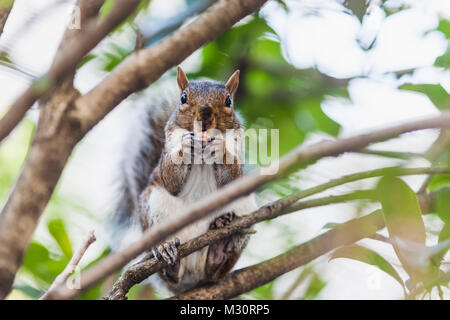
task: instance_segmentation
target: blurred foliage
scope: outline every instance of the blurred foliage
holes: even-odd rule
[[[376,267],[388,274],[396,280],[404,289],[404,284],[401,278],[393,266],[379,254],[372,250],[358,245],[349,245],[335,250],[330,259],[331,260],[339,258],[344,258],[351,259],[375,266]]]
[[[14,1],[15,0],[0,0],[0,8],[7,8],[11,7]]]
[[[383,214],[390,238],[394,240],[393,246],[401,263],[415,283],[421,279],[423,271],[419,263],[413,263],[409,252],[406,248],[410,243],[419,244],[425,246],[426,235],[425,230],[425,226],[422,218],[422,214],[416,194],[402,179],[396,177],[386,176],[379,181],[377,188],[378,196],[382,206]],[[400,242],[406,242],[405,246],[401,245]]]
[[[19,291],[23,293],[22,297],[39,298],[55,279],[65,268],[73,254],[73,245],[67,227],[68,216],[62,214],[75,211],[86,215],[88,210],[68,199],[60,197],[56,191],[49,204],[40,223],[52,238],[57,247],[41,242],[35,238],[31,242],[24,256],[23,263],[19,271],[13,294]],[[22,166],[30,145],[32,134],[34,130],[34,123],[26,118],[9,138],[2,145],[0,149],[0,204],[4,202],[16,179]],[[98,286],[84,293],[83,297],[98,299],[103,295]],[[110,251],[104,251],[95,261],[91,262],[88,266],[106,255]]]
[[[317,298],[321,291],[325,288],[326,284],[326,282],[322,280],[322,278],[316,273],[315,273],[309,283],[305,293],[304,294],[300,299],[303,300],[311,300]]]
[[[276,281],[272,281],[255,289],[248,293],[248,295],[254,299],[261,300],[271,300],[275,299],[274,289],[274,285]]]
[[[442,110],[447,109],[450,105],[450,96],[444,88],[439,84],[404,84],[398,88],[402,90],[407,90],[414,91],[425,94],[438,109]]]
[[[439,22],[438,26],[436,29],[436,30],[441,32],[445,35],[446,39],[450,39],[450,21],[445,19],[441,19]]]
[[[422,219],[422,215],[416,193],[401,179],[396,177],[386,176],[379,181],[377,189],[379,198],[382,205],[384,218],[385,218],[387,228],[391,237],[400,237],[418,243],[425,244],[425,227]]]
[[[34,130],[34,123],[29,120],[25,120],[15,131],[11,137],[3,143],[0,149],[0,204],[5,199],[12,186],[25,159],[29,145],[30,146],[32,134]]]
[[[343,4],[347,8],[358,18],[361,23],[365,15],[370,3],[370,1],[360,0],[345,0]]]
[[[430,248],[426,246],[426,231],[416,193],[402,180],[395,177],[387,176],[382,178],[378,184],[377,189],[378,196],[383,208],[383,213],[390,238],[396,253],[403,267],[410,277],[406,282],[407,287],[411,290],[415,288],[420,284],[437,277],[444,272],[440,269],[442,258],[448,250],[449,245],[441,242],[447,240],[446,228],[439,238],[439,243],[433,247]],[[442,201],[438,201],[438,207],[447,212],[448,208],[442,209]],[[440,295],[441,291],[440,285],[437,285]],[[431,291],[432,287],[427,290]],[[447,214],[443,212],[442,215]]]
[[[122,24],[121,23],[117,29],[116,27],[116,31],[121,30],[122,30],[124,26],[128,27],[132,25],[133,25],[135,18],[140,14],[146,11],[147,11],[148,8],[150,4],[151,0],[141,0],[134,14],[130,15]],[[102,7],[100,11],[100,18],[103,19],[111,12],[114,7],[116,0],[106,0]]]
[[[438,57],[435,61],[434,65],[438,67],[443,67],[441,68],[449,69],[450,67],[450,44],[449,42],[447,49],[444,53],[444,54]],[[446,38],[446,39],[450,39],[450,22],[449,20],[441,19],[436,30],[441,32],[442,33],[443,33]]]
[[[437,201],[436,209],[438,213],[440,218],[444,223],[449,224],[450,224],[450,189],[445,189],[438,194]]]
[[[283,299],[311,300],[318,297],[318,296],[326,286],[326,282],[322,278],[313,268],[306,266],[292,284],[291,286],[282,290],[283,295],[281,299]],[[276,293],[278,291],[276,287],[277,279],[251,291],[242,297],[246,299],[249,298],[259,300],[269,300],[280,299],[281,298]],[[296,293],[301,286],[305,288],[300,290],[302,292],[300,296],[297,296]]]
[[[204,47],[202,51],[203,58],[201,68],[196,72],[187,75],[193,78],[206,77],[224,81],[237,69],[241,70],[240,84],[236,99],[237,109],[244,118],[248,128],[280,128],[280,155],[284,154],[303,141],[308,133],[319,131],[335,136],[339,133],[340,126],[326,115],[322,110],[320,105],[326,96],[340,96],[347,97],[346,81],[340,81],[322,74],[315,69],[299,70],[292,66],[283,55],[279,39],[274,30],[269,27],[264,19],[255,15],[249,22],[235,27]]]
[[[236,99],[237,103],[237,108],[244,118],[248,128],[280,128],[280,154],[282,155],[303,141],[308,133],[319,131],[335,136],[339,133],[340,126],[323,112],[320,105],[326,96],[334,96],[347,97],[346,80],[339,80],[322,74],[315,69],[299,70],[288,63],[282,53],[279,39],[273,29],[269,27],[264,19],[255,15],[249,22],[233,28],[202,49],[202,63],[199,70],[188,74],[192,79],[204,77],[225,81],[237,68],[241,70],[240,84]],[[127,56],[132,52],[133,46],[128,43],[111,42],[108,46],[99,56],[103,70],[107,72],[111,71]],[[270,135],[268,139],[270,151]]]
[[[428,189],[432,191],[440,189],[450,185],[450,177],[449,175],[441,174],[437,174],[432,177],[429,184],[428,185]],[[438,164],[443,167],[450,167],[450,148],[447,148],[440,156],[436,162]]]
[[[298,69],[292,64],[284,49],[280,37],[264,18],[257,14],[245,20],[202,48],[200,52],[201,59],[199,67],[187,75],[193,79],[206,77],[224,81],[238,68],[241,72],[240,84],[236,99],[237,109],[242,115],[247,128],[264,129],[279,128],[280,156],[303,142],[308,134],[319,132],[332,136],[338,136],[341,127],[323,112],[321,104],[330,97],[348,98],[347,86],[351,79],[337,79],[322,73],[316,68]],[[27,251],[14,289],[27,297],[38,298],[66,266],[74,250],[74,240],[68,227],[68,212],[77,212],[94,219],[94,215],[75,201],[61,197],[56,190],[41,222],[50,240],[34,238]],[[383,208],[385,221],[391,238],[397,237],[412,242],[421,244],[425,251],[425,229],[415,193],[400,178],[384,177],[378,185],[379,200]],[[77,67],[82,68],[86,63],[95,62],[100,63],[102,72],[110,72],[124,60],[135,48],[135,33],[133,23],[136,15],[147,12],[150,0],[142,1],[136,14],[120,25],[107,40],[101,51],[87,55]],[[0,201],[4,202],[16,178],[26,156],[34,126],[32,122],[26,120],[0,148]],[[403,281],[391,263],[374,251],[354,244],[335,251],[331,258],[349,258],[373,265],[390,275],[403,286]],[[425,95],[440,111],[450,106],[450,96],[440,84],[420,83],[407,83],[399,86],[399,90],[409,90]],[[306,285],[303,294],[295,299],[316,299],[327,283],[312,269],[306,267],[291,286],[292,292],[300,285]],[[422,281],[424,272],[430,277],[440,273],[441,261],[431,261],[425,270],[411,265],[411,258],[402,246],[394,245],[403,266],[414,281]],[[436,212],[445,224],[439,234],[439,245],[450,239],[450,195],[447,191],[439,197]],[[359,0],[346,0],[341,2],[345,8],[362,23],[370,1]],[[257,299],[276,299],[277,279],[248,293],[250,297]],[[287,180],[270,183],[266,186],[281,196],[286,196],[300,190]],[[135,286],[128,295],[130,299],[142,297],[160,298],[156,293],[143,286]],[[435,190],[450,185],[449,175],[434,175],[428,189]],[[286,248],[295,245],[296,226],[281,228]],[[81,295],[80,299],[98,299],[104,294],[104,282]],[[450,44],[447,51],[437,58],[434,66],[449,70],[450,60]],[[390,1],[382,1],[382,8],[388,17],[406,8],[403,4],[391,6]],[[442,18],[434,30],[442,33],[446,39],[450,39],[450,22]],[[111,11],[115,0],[106,0],[100,15],[105,18]],[[450,151],[446,151],[438,161],[439,165],[450,167]],[[88,268],[110,252],[105,248],[95,259],[84,267]],[[290,9],[283,0],[276,0],[286,13]],[[8,56],[0,56],[1,61],[12,63]],[[338,224],[327,224],[325,228],[333,228]],[[193,0],[186,0],[188,7],[193,4]],[[258,157],[258,163],[262,164],[262,159]],[[271,146],[268,136],[269,150]]]

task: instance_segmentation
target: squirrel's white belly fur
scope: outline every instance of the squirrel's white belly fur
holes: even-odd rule
[[[212,165],[192,165],[190,174],[179,195],[175,197],[168,192],[162,187],[155,187],[152,191],[149,199],[150,215],[149,220],[151,225],[155,225],[170,219],[177,219],[177,215],[182,214],[190,204],[196,202],[214,192],[217,188],[215,177]],[[183,243],[203,234],[209,230],[209,226],[211,222],[221,215],[230,212],[234,212],[238,217],[256,210],[256,204],[253,193],[251,195],[238,199],[225,207],[215,211],[203,218],[179,231],[175,235]],[[207,256],[208,246],[200,250],[195,252],[187,257],[182,259],[180,265],[181,286],[187,289],[195,285],[200,281],[204,279],[204,268]]]

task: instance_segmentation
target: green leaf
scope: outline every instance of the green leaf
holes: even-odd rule
[[[42,291],[27,285],[14,285],[14,289],[20,290],[21,291],[30,297],[37,300],[40,297],[45,293]]]
[[[116,67],[127,57],[132,53],[134,49],[128,48],[123,47],[113,42],[108,45],[106,52],[100,54],[100,59],[102,67],[104,71],[110,72]]]
[[[378,182],[377,191],[378,198],[381,203],[384,219],[391,239],[394,239],[394,248],[400,261],[412,279],[418,279],[424,276],[426,271],[418,260],[418,264],[411,263],[416,257],[408,248],[414,245],[417,247],[425,247],[426,233],[421,211],[416,194],[404,181],[399,178],[391,176],[385,176]],[[400,243],[408,243],[407,248],[403,245]]]
[[[450,185],[450,176],[446,174],[436,174],[438,175],[433,175],[427,187],[428,189],[432,191],[443,188]]]
[[[304,99],[302,102],[303,110],[310,114],[314,122],[313,129],[308,130],[311,131],[320,130],[333,136],[337,136],[340,131],[340,125],[326,115],[323,111],[321,107],[322,98],[315,98],[317,99],[312,99],[305,101]]]
[[[99,17],[100,19],[104,19],[105,17],[109,15],[109,14],[112,10],[115,4],[115,0],[106,0],[100,10]]]
[[[450,106],[450,96],[444,88],[439,84],[405,84],[401,86],[400,85],[399,89],[413,91],[421,93],[428,95],[427,96],[436,107],[441,110],[446,109]]]
[[[331,260],[339,258],[345,258],[354,260],[358,261],[375,266],[386,273],[392,277],[404,288],[404,284],[401,278],[393,266],[380,255],[374,251],[370,249],[357,245],[349,245],[336,250],[332,255],[330,259]]]
[[[268,283],[253,290],[249,293],[252,297],[258,300],[270,300],[274,299],[273,292],[273,288],[275,281],[272,281]]]
[[[436,58],[434,65],[437,67],[441,67],[446,69],[450,69],[450,44],[449,44],[446,51],[445,50],[444,54]]]
[[[301,299],[304,300],[311,300],[316,298],[324,288],[326,286],[326,282],[321,279],[318,274],[314,274],[314,275],[310,281],[307,288],[305,293]]]
[[[450,248],[450,223],[445,223],[439,234],[438,240],[438,244],[433,247],[432,248],[432,255],[433,253],[432,261],[433,261],[435,265],[437,270],[439,270],[439,266],[443,259],[446,254]]]
[[[78,64],[77,69],[80,69],[81,68],[86,64],[97,57],[95,54],[88,54],[88,55],[84,57],[80,63]]]
[[[48,224],[48,228],[49,232],[53,237],[67,258],[68,256],[69,260],[73,255],[71,243],[65,227],[63,221],[60,219],[52,219]]]
[[[35,241],[30,243],[28,248],[23,261],[22,268],[31,273],[35,277],[40,279],[48,284],[52,283],[56,277],[58,275],[62,272],[69,261],[69,258],[54,259],[50,255],[50,253],[47,248],[43,245]]]
[[[437,30],[443,33],[447,39],[450,39],[450,20],[447,20],[443,19],[441,20],[440,20],[438,25]]]
[[[324,229],[334,229],[341,225],[342,225],[342,223],[338,223],[330,222],[331,223],[327,223],[321,228]]]
[[[446,240],[450,239],[450,223],[446,223],[443,227],[440,233],[439,234],[439,243],[444,242]]]
[[[13,5],[14,1],[15,0],[0,0],[0,8],[9,8]]]
[[[0,205],[9,193],[11,188],[14,183],[27,155],[28,150],[33,136],[34,124],[30,119],[24,119],[19,126],[15,129],[15,133],[3,142],[0,149]],[[1,110],[0,115],[1,117]]]
[[[443,189],[438,191],[437,192],[436,205],[436,209],[439,216],[442,221],[447,224],[450,224],[450,189]]]
[[[377,188],[377,194],[382,205],[383,213],[387,228],[391,237],[397,237],[424,245],[425,245],[425,226],[422,218],[422,214],[416,194],[402,179],[391,176],[386,176],[379,180]]]
[[[285,2],[284,0],[276,0],[279,4],[284,10],[285,12],[289,12],[289,8]]]

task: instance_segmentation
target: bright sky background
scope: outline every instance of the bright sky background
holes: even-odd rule
[[[338,12],[343,8],[334,1],[310,1],[289,1],[295,9],[288,16],[272,2],[263,11],[273,27],[281,36],[285,55],[299,68],[318,67],[320,71],[339,78],[361,75],[369,77],[353,80],[349,87],[351,102],[331,99],[323,103],[324,111],[343,126],[341,136],[422,116],[437,114],[437,110],[425,95],[395,89],[402,82],[420,82],[439,83],[450,93],[450,74],[431,67],[436,57],[445,51],[447,43],[443,35],[438,32],[424,33],[437,25],[439,16],[450,18],[450,0],[405,0],[412,8],[387,18],[375,7],[362,29],[357,18]],[[125,102],[96,127],[78,147],[63,176],[59,191],[100,216],[104,217],[110,199],[112,174],[119,154],[129,110]],[[49,66],[71,13],[70,1],[60,4],[56,9],[48,10],[49,5],[61,0],[17,0],[0,42],[0,46],[7,47],[15,63],[32,74],[43,74]],[[402,290],[394,280],[375,268],[348,260],[327,261],[326,255],[313,263],[328,283],[319,299],[397,299],[402,298]],[[255,263],[280,253],[280,244],[285,243],[283,228],[295,228],[299,230],[292,241],[299,244],[323,232],[322,227],[329,222],[343,222],[355,216],[358,208],[350,203],[330,207],[308,210],[301,214],[291,214],[276,221],[277,228],[262,224],[257,227],[258,233],[253,237],[246,254],[239,262],[239,266]],[[397,161],[362,155],[348,154],[336,159],[324,159],[301,173],[298,185],[301,189],[347,173],[397,164]],[[397,151],[423,152],[433,141],[437,132],[430,131],[406,135],[402,138],[379,144],[374,147]],[[8,106],[29,85],[27,79],[2,67],[0,71],[0,86],[2,90],[2,108]],[[79,241],[90,227],[96,228],[99,240],[94,246],[100,249],[106,239],[101,239],[103,227],[77,215],[74,219],[70,235]],[[76,80],[77,87],[84,93],[102,79],[95,66],[91,64],[83,68]],[[152,9],[159,15],[168,15],[184,4],[181,0],[153,0]],[[364,243],[384,254],[393,264],[398,263],[390,246],[365,239]],[[388,72],[421,66],[413,76],[406,76],[398,81]],[[281,293],[297,274],[298,270],[284,276],[276,289]],[[376,48],[368,52],[363,51],[356,42],[370,43],[377,34]],[[24,27],[24,23],[37,13],[45,11],[44,18]],[[416,189],[424,177],[407,177],[406,181]],[[323,8],[321,17],[304,15],[309,9]],[[185,65],[187,69],[194,68],[199,58],[195,53]],[[439,230],[441,222],[426,218],[431,229]],[[332,190],[334,194],[350,190],[351,184]],[[370,187],[375,180],[356,182],[356,186]],[[410,162],[410,166],[427,165],[426,161],[418,159]],[[317,141],[322,135],[312,134],[306,143]],[[48,235],[38,231],[37,237],[47,239]],[[437,238],[430,235],[428,240],[431,245]],[[450,291],[446,289],[446,298],[450,297]],[[29,115],[35,118],[36,110]]]

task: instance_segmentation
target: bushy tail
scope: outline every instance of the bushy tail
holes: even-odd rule
[[[164,128],[171,114],[176,107],[176,103],[172,97],[160,98],[150,104],[147,103],[144,95],[133,104],[133,115],[129,124],[125,139],[125,145],[123,149],[123,156],[118,172],[115,202],[113,205],[113,212],[108,230],[110,234],[112,248],[114,249],[119,247],[127,233],[137,227],[139,223],[138,214],[138,201],[140,193],[145,189],[148,183],[150,175],[157,165],[163,149],[165,140]]]

